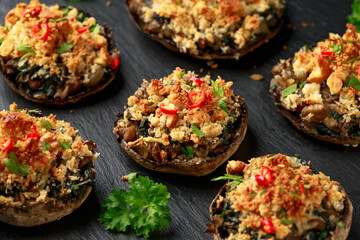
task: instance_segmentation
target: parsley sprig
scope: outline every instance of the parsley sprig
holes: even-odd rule
[[[10,152],[9,154],[9,158],[6,158],[3,160],[10,173],[19,174],[30,174],[30,170],[28,168],[25,164],[20,164],[17,162],[17,158],[14,153],[15,152]]]
[[[20,59],[20,61],[21,61],[25,59],[30,56],[35,55],[35,51],[32,49],[30,45],[24,44],[19,44],[17,47],[17,51],[20,52],[27,52],[27,53],[23,55]]]
[[[353,87],[357,90],[360,90],[360,83],[358,79],[353,75],[352,74],[351,78],[347,79],[346,80],[344,84],[345,87]]]
[[[170,194],[167,190],[166,185],[155,183],[147,177],[141,176],[135,173],[127,175],[130,185],[130,190],[128,191],[123,189],[117,190],[113,189],[102,205],[102,211],[98,220],[100,223],[104,224],[107,230],[115,230],[119,232],[125,232],[130,227],[134,230],[137,235],[149,238],[151,232],[165,229],[171,221],[170,210],[168,206],[167,206],[170,200]]]
[[[230,174],[225,174],[225,175],[212,179],[211,181],[228,180],[232,181],[229,191],[233,190],[235,188],[240,184],[243,182],[243,176],[234,175]]]

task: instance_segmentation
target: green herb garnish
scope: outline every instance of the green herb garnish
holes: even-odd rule
[[[205,133],[198,128],[194,125],[192,125],[191,128],[193,132],[201,138],[204,137]]]
[[[57,22],[65,20],[69,20],[65,17],[56,19],[52,19],[48,20],[51,22]]]
[[[281,216],[284,217],[286,216],[286,211],[283,209],[281,209]]]
[[[149,238],[151,232],[164,230],[169,224],[171,220],[170,211],[169,207],[167,206],[170,200],[170,194],[168,191],[166,186],[160,183],[155,183],[147,177],[144,177],[133,173],[128,175],[130,185],[130,189],[128,192],[124,189],[117,190],[113,189],[102,205],[102,209],[98,221],[103,224],[104,224],[107,230],[114,230],[120,232],[126,232],[130,226],[138,236]]]
[[[179,78],[180,79],[184,76],[185,72],[185,71],[184,69],[181,73],[180,71]]]
[[[346,79],[345,84],[344,82],[344,86],[349,87],[353,87],[357,90],[360,90],[360,83],[358,79],[353,75],[352,75],[350,79]]]
[[[4,37],[1,37],[0,40],[0,46],[4,40]]]
[[[218,86],[218,83],[215,81],[211,80],[211,85],[213,88],[213,90],[216,96],[218,96],[223,97],[224,95],[224,88],[222,86]]]
[[[324,59],[327,61],[332,63],[336,63],[335,62],[327,58]]]
[[[71,149],[71,147],[70,143],[66,142],[61,142],[59,141],[60,146],[65,149]]]
[[[35,51],[32,49],[30,45],[24,44],[19,44],[17,47],[17,51],[22,52],[28,52],[20,58],[20,62],[21,61],[25,59],[30,56],[35,55]]]
[[[71,44],[63,43],[60,47],[57,52],[57,54],[61,54],[70,50],[73,49],[73,44]]]
[[[276,102],[275,103],[274,102],[275,106],[279,106],[283,104],[282,103]]]
[[[100,27],[96,24],[92,24],[91,28],[88,30],[94,34],[99,34],[100,32]]]
[[[257,38],[255,34],[253,33],[251,33],[251,37],[254,39],[256,39]]]
[[[189,146],[187,146],[186,149],[182,147],[181,149],[183,154],[191,158],[194,158],[193,149]]]
[[[52,124],[47,120],[45,122],[44,120],[40,126],[46,128],[48,130],[52,128]]]
[[[230,191],[237,187],[237,186],[243,182],[243,176],[233,175],[229,174],[225,174],[225,175],[212,179],[211,181],[225,180],[229,180],[232,181],[231,186],[229,190]]]
[[[340,54],[341,53],[343,48],[343,44],[339,45],[334,44],[333,47],[333,53]]]
[[[154,102],[152,101],[150,101],[148,105],[149,106],[150,106],[154,105]]]
[[[291,94],[292,94],[296,91],[297,87],[297,84],[294,84],[284,89],[282,94],[280,98],[280,100],[284,99],[286,97]]]
[[[10,152],[9,155],[10,159],[8,158],[6,158],[3,160],[10,173],[19,174],[30,174],[30,172],[28,168],[25,164],[19,164],[15,155],[14,152]]]
[[[297,194],[292,190],[291,189],[291,194],[295,197],[299,198],[299,195]]]
[[[347,63],[354,63],[356,59],[357,61],[360,57],[360,56],[357,57],[347,61]],[[326,60],[326,59],[325,58],[325,60]]]
[[[280,186],[279,184],[280,190],[281,188],[281,193],[284,193],[284,189],[281,184]]]
[[[255,192],[252,193],[247,196],[250,198],[251,198],[255,197],[257,193]]]
[[[48,150],[51,145],[47,142],[45,141],[43,146],[41,147],[43,151],[46,151],[44,152],[48,151],[50,150]]]
[[[353,4],[351,6],[352,10],[352,14],[348,15],[347,18],[351,24],[355,25],[357,29],[356,29],[358,33],[360,30],[360,0],[354,0]]]
[[[259,194],[262,195],[268,191],[268,189],[265,189]]]
[[[306,189],[310,189],[311,187],[312,186],[308,184],[304,184],[304,188]]]
[[[338,221],[336,225],[340,227],[344,227],[344,225],[340,220],[339,223]]]
[[[281,218],[281,223],[287,225],[294,223],[290,220],[283,218],[282,220]]]
[[[81,11],[78,15],[77,20],[81,22],[84,20],[84,13],[82,12]]]
[[[276,154],[272,156],[267,159],[270,160],[276,157],[278,154]]]

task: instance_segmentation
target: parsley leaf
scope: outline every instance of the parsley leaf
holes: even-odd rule
[[[343,44],[339,45],[334,44],[333,49],[333,53],[340,54],[341,53],[343,48]]]
[[[294,197],[299,198],[299,195],[297,194],[292,190],[291,189],[291,193]]]
[[[48,20],[51,22],[57,22],[65,20],[69,20],[65,17],[56,19],[52,19]]]
[[[356,90],[360,90],[360,83],[358,79],[353,75],[352,75],[350,79],[346,79],[345,84],[343,84],[347,87],[354,87]]]
[[[31,110],[26,110],[26,113],[31,116],[35,116],[35,114],[39,112],[39,109],[35,109]]]
[[[40,126],[46,128],[48,130],[52,128],[52,124],[47,120],[45,122],[44,120]]]
[[[148,105],[149,106],[150,106],[154,105],[154,102],[152,101],[150,101]]]
[[[339,223],[338,221],[336,225],[340,227],[344,227],[344,225],[340,220]]]
[[[268,189],[265,189],[259,194],[262,195],[268,191]]]
[[[357,28],[357,32],[359,32],[360,30],[360,0],[354,0],[353,4],[351,6],[352,10],[352,14],[347,16],[347,18],[351,24],[355,25]]]
[[[70,143],[66,142],[61,142],[59,141],[60,146],[65,149],[71,149],[71,147]]]
[[[194,125],[192,125],[191,128],[193,132],[201,138],[204,137],[205,133],[198,128]]]
[[[61,54],[72,49],[73,48],[73,44],[71,44],[63,43],[60,47],[57,52],[57,54]]]
[[[183,154],[191,158],[194,158],[193,149],[189,146],[187,146],[186,149],[182,147],[181,149]]]
[[[51,145],[47,142],[45,141],[43,146],[41,147],[44,152],[49,151],[48,149]]]
[[[359,55],[358,57],[356,57],[347,61],[347,63],[354,63],[356,59],[357,61],[360,57]],[[325,60],[326,60],[326,59],[325,58]]]
[[[180,71],[179,78],[180,79],[185,75],[185,71],[184,69],[181,73]]]
[[[251,198],[255,197],[257,193],[255,192],[252,193],[247,196],[250,198]]]
[[[284,89],[282,94],[280,98],[280,100],[281,100],[291,94],[295,92],[297,88],[297,84],[296,83]]]
[[[123,189],[117,191],[114,188],[102,205],[102,211],[98,220],[99,222],[104,224],[108,230],[126,231],[129,226],[133,228],[138,236],[149,238],[151,232],[165,229],[171,221],[170,210],[167,205],[170,200],[170,194],[167,190],[166,185],[155,183],[147,177],[144,177],[133,173],[128,175],[130,186],[130,191],[128,192]]]
[[[219,100],[218,100],[217,104],[219,105],[221,109],[225,111],[228,115],[234,118],[235,118],[232,113],[231,113],[227,107],[227,103],[224,101],[228,98],[227,97],[223,97]]]
[[[0,46],[4,40],[4,37],[1,37],[0,40]]]
[[[281,218],[281,223],[287,225],[294,223],[290,220],[283,218],[282,220]]]
[[[99,34],[100,32],[100,27],[96,24],[92,24],[91,28],[88,30],[94,34]]]
[[[219,87],[217,82],[212,80],[211,81],[211,85],[213,88],[213,90],[216,96],[218,96],[223,97],[224,95],[224,88],[221,86]]]
[[[3,160],[10,173],[19,174],[30,174],[30,172],[28,168],[25,164],[19,164],[15,155],[14,152],[10,152],[9,155],[10,159],[8,158],[6,158]]]
[[[25,59],[30,56],[35,55],[35,51],[32,49],[30,45],[24,44],[19,44],[17,47],[17,51],[22,52],[28,52],[20,58],[20,62],[21,61]]]

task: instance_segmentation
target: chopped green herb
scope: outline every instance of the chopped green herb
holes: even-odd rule
[[[215,9],[218,5],[216,3],[213,4],[213,5]]]
[[[48,20],[51,22],[57,22],[65,20],[69,20],[65,17],[56,19],[52,19]]]
[[[150,101],[148,105],[149,106],[150,106],[154,105],[154,102],[152,101]]]
[[[353,87],[357,90],[360,90],[360,83],[358,79],[353,75],[352,75],[350,79],[346,79],[345,84],[344,82],[344,86],[349,87]]]
[[[48,130],[52,128],[52,124],[47,120],[45,122],[44,120],[40,126],[46,128]]]
[[[286,97],[291,94],[295,92],[297,88],[297,84],[296,83],[284,89],[282,94],[280,98],[280,100],[284,99]]]
[[[84,13],[82,12],[81,11],[78,15],[77,20],[81,22],[84,20]]]
[[[360,57],[360,56],[357,57],[347,61],[347,63],[354,63],[356,59],[357,61]],[[325,60],[326,60],[326,59],[325,58]]]
[[[71,44],[63,43],[60,47],[57,52],[57,54],[61,54],[70,50],[73,48],[73,44]]]
[[[219,105],[221,109],[225,111],[228,115],[234,118],[235,118],[232,113],[231,113],[227,107],[227,103],[224,101],[228,98],[227,97],[223,97],[219,100],[218,100],[217,104]]]
[[[225,176],[221,176],[213,179],[210,181],[226,180],[230,180],[232,181],[231,186],[229,190],[230,191],[231,191],[235,188],[240,184],[243,182],[243,176],[234,175],[228,174],[223,175]]]
[[[318,239],[320,240],[325,239],[328,235],[328,230],[327,232],[326,230],[322,232],[318,235]]]
[[[299,89],[302,89],[304,85],[302,80],[299,84]]]
[[[3,160],[10,173],[19,174],[30,174],[30,172],[28,168],[25,164],[19,164],[15,155],[14,152],[10,152],[9,155],[10,159],[8,158],[6,158]]]
[[[272,156],[267,159],[270,160],[276,157],[278,154],[276,154]]]
[[[295,197],[299,198],[299,195],[297,194],[292,190],[291,189],[291,194]]]
[[[283,209],[281,209],[281,216],[284,217],[286,216],[286,211]]]
[[[22,52],[29,52],[27,53],[20,58],[20,62],[21,61],[25,59],[30,56],[35,55],[35,51],[32,49],[30,45],[24,44],[19,44],[17,47],[17,51]]]
[[[44,152],[48,151],[50,150],[48,150],[51,145],[47,142],[45,141],[43,146],[41,147],[43,151],[46,151]]]
[[[284,218],[282,220],[281,218],[281,223],[287,225],[292,224],[292,221]]]
[[[4,37],[1,37],[0,40],[0,46],[4,40]]]
[[[180,79],[184,76],[185,72],[185,71],[184,69],[181,73],[180,71],[179,79]]]
[[[282,185],[279,185],[280,188],[282,193],[284,193],[284,187],[283,189]]]
[[[333,53],[340,54],[341,53],[343,48],[343,44],[339,45],[333,44],[336,46],[333,46]]]
[[[92,24],[92,27],[88,30],[94,34],[99,34],[100,33],[100,29],[99,25],[95,24]]]
[[[193,132],[201,138],[204,137],[205,133],[198,128],[194,125],[192,125],[191,128]]]
[[[191,158],[194,158],[193,149],[189,146],[188,145],[186,149],[182,147],[181,149],[183,154]]]
[[[308,184],[304,184],[304,188],[306,189],[310,189],[311,187],[312,186]]]
[[[268,189],[265,189],[259,194],[262,195],[268,191]]]
[[[275,104],[274,102],[275,106],[279,106],[283,104],[282,103],[276,102]]]
[[[336,63],[335,62],[327,58],[325,60],[332,63]]]
[[[70,143],[66,142],[61,142],[59,141],[60,146],[65,149],[71,149],[71,147]]]
[[[254,39],[256,39],[257,38],[255,34],[253,33],[251,33],[251,37]]]
[[[39,109],[35,109],[31,110],[28,110],[25,112],[31,116],[34,116],[35,114],[35,113],[39,112]]]
[[[312,51],[309,45],[307,44],[306,43],[305,48],[306,50],[311,51]]]
[[[344,225],[340,220],[338,223],[337,221],[337,226],[342,227],[344,227]]]
[[[251,198],[255,197],[257,193],[255,192],[252,193],[247,196],[250,198]]]
[[[219,87],[217,82],[212,80],[211,81],[211,85],[213,88],[213,90],[216,96],[224,97],[224,88],[221,86]]]

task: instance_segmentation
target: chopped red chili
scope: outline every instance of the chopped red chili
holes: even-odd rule
[[[305,188],[303,184],[301,183],[299,183],[300,188],[302,192],[305,192]]]
[[[10,138],[6,137],[5,137],[3,141],[0,145],[0,149],[3,151],[7,151],[11,149],[10,148],[13,146],[13,142]]]
[[[161,111],[166,114],[176,114],[178,111],[179,109],[175,104],[173,109],[170,109],[166,108],[164,103],[161,103],[160,106],[159,105]]]
[[[48,36],[50,32],[50,29],[48,25],[49,24],[43,23],[42,24],[38,24],[33,26],[32,31],[32,36],[37,40],[45,40]]]
[[[263,166],[261,170],[261,175],[264,176],[265,179],[267,183],[270,183],[271,182],[273,178],[271,170],[266,166]]]
[[[267,234],[271,234],[275,232],[275,230],[274,225],[270,219],[266,218],[264,218],[261,223],[261,227]]]
[[[330,51],[322,51],[321,54],[323,56],[328,57],[332,55],[332,52]]]
[[[189,102],[193,105],[188,105],[186,106],[190,109],[193,109],[201,106],[203,103],[205,99],[206,95],[204,91],[192,91],[188,93],[188,98]],[[200,99],[198,101],[194,101],[193,97],[199,95],[200,95]]]
[[[188,79],[191,81],[199,85],[203,83],[204,83],[204,81],[199,79],[199,78],[194,77],[196,76],[192,76]]]
[[[32,127],[33,129],[33,133],[27,134],[27,139],[32,138],[35,140],[38,140],[39,136],[39,135],[36,131],[36,127],[33,123]]]
[[[118,67],[120,62],[119,57],[116,57],[112,59],[111,65],[111,69],[116,70]]]
[[[39,6],[31,6],[33,7],[28,7],[22,12],[21,16],[24,17],[28,14],[32,17],[33,17],[37,16],[40,12],[41,11],[41,7]]]
[[[87,27],[83,27],[78,30],[78,33],[81,34],[85,33],[87,31],[92,27],[90,26],[85,26]]]
[[[259,186],[260,185],[266,185],[267,182],[264,176],[259,174],[256,174],[255,177],[255,179]]]

